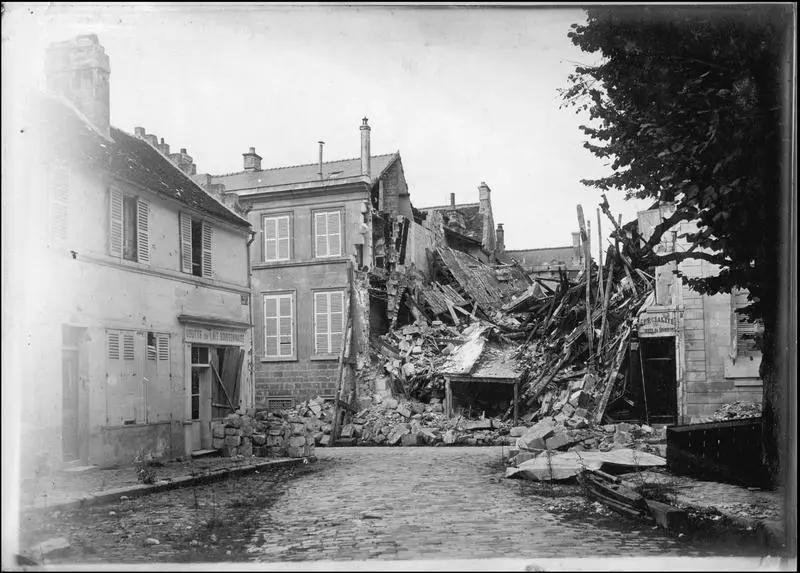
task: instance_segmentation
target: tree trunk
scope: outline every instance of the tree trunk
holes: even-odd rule
[[[765,319],[765,328],[762,340],[762,360],[759,371],[763,386],[762,419],[762,460],[773,488],[784,484],[784,477],[782,473],[781,454],[785,449],[783,425],[786,419],[786,399],[774,360],[776,347],[775,342],[774,323],[768,324]]]

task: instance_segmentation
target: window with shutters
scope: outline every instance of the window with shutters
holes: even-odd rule
[[[760,321],[753,322],[744,314],[738,311],[750,304],[747,291],[737,289],[731,293],[732,311],[732,326],[731,357],[734,362],[738,359],[745,358],[753,360],[761,355],[758,343],[756,339],[762,327]]]
[[[106,424],[113,426],[146,423],[147,419],[143,357],[146,341],[142,333],[131,330],[107,329],[106,334],[106,386],[105,390]]]
[[[213,228],[208,222],[193,218],[185,213],[179,213],[179,231],[181,247],[181,270],[186,273],[209,278],[213,277],[213,263],[212,259],[213,241]]]
[[[296,358],[295,345],[295,293],[272,293],[263,295],[264,309],[264,358],[269,360],[292,359]]]
[[[332,211],[314,211],[314,241],[315,257],[319,258],[330,257],[339,257],[342,253],[342,210],[334,210]]]
[[[291,256],[291,218],[289,214],[281,215],[265,215],[262,220],[263,242],[263,258],[264,262],[290,260]]]
[[[335,291],[314,292],[314,320],[315,354],[320,355],[338,355],[341,350],[345,324],[344,307],[344,291],[339,290]]]
[[[112,187],[109,191],[109,218],[110,222],[109,233],[110,243],[109,248],[110,254],[127,260],[143,263],[150,263],[149,224],[149,204],[145,201],[138,197],[124,193],[118,189]]]

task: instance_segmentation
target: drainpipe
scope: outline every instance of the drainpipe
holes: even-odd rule
[[[252,274],[251,251],[251,245],[257,235],[256,231],[251,230],[249,239],[247,243],[247,283],[249,294],[249,315],[251,327],[250,370],[249,382],[250,398],[254,408],[255,406],[255,388],[254,377],[255,373],[254,330],[254,315],[253,306],[254,296],[252,290]]]

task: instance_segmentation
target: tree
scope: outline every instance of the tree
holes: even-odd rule
[[[704,259],[719,266],[717,276],[681,279],[693,289],[704,294],[728,293],[734,288],[745,288],[750,292],[749,317],[763,321],[761,377],[764,385],[763,418],[764,460],[774,480],[780,477],[781,425],[785,418],[785,401],[775,367],[778,288],[781,280],[778,252],[781,191],[785,147],[782,140],[788,131],[786,77],[794,16],[791,6],[755,6],[730,8],[654,7],[590,8],[586,25],[574,24],[568,36],[581,50],[603,56],[597,65],[578,65],[562,95],[564,105],[588,111],[593,124],[580,127],[589,138],[585,145],[594,155],[611,160],[612,175],[581,183],[603,190],[622,190],[626,196],[674,202],[677,210],[662,222],[639,252],[640,263],[650,266],[688,259]],[[656,255],[653,250],[665,232],[682,221],[696,221],[698,230],[683,235],[692,246],[685,252]]]

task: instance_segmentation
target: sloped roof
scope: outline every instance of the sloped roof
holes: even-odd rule
[[[265,187],[272,187],[320,181],[319,168],[319,163],[306,164],[266,169],[255,171],[242,171],[228,174],[211,176],[214,182],[224,184],[227,191],[232,191]],[[327,162],[323,162],[323,180],[328,181],[361,176],[361,157]],[[390,154],[371,156],[371,170],[373,183],[377,181],[382,174],[399,156],[399,152]]]
[[[451,231],[457,233],[482,244],[483,240],[483,234],[484,218],[480,211],[480,203],[470,203],[468,204],[461,204],[419,208],[419,211],[426,212],[440,211],[445,227]],[[463,228],[461,224],[463,221]]]
[[[157,150],[145,141],[112,126],[109,140],[99,133],[67,102],[57,97],[41,96],[36,103],[43,113],[37,115],[39,129],[48,152],[67,157],[90,169],[101,171],[121,180],[126,181],[241,227],[250,227],[249,222],[236,214],[200,187]]]
[[[564,266],[566,268],[571,268],[573,259],[573,246],[568,246],[564,247],[557,247],[533,249],[521,250],[506,250],[502,258],[507,259],[515,259],[522,267],[536,267],[550,265]]]

